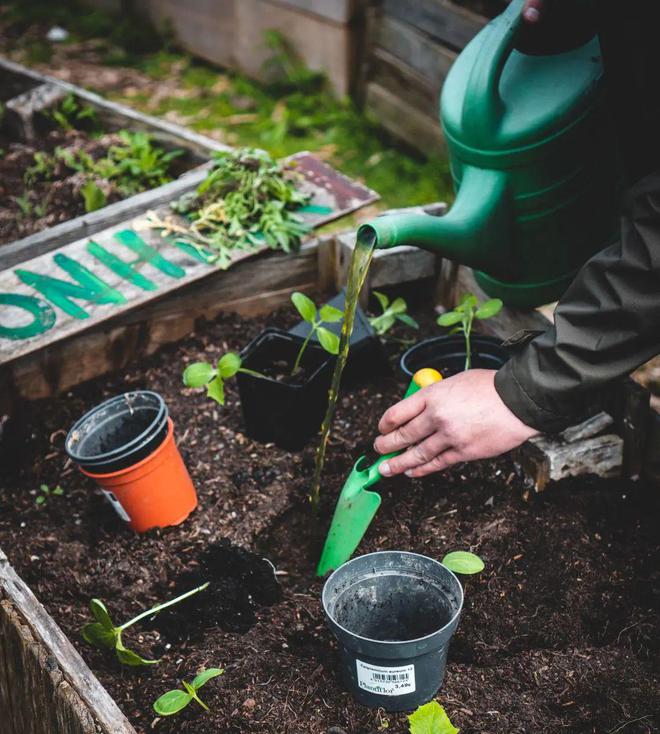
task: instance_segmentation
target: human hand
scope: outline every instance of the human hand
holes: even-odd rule
[[[544,8],[544,4],[545,0],[525,0],[522,11],[523,18],[527,23],[534,24],[541,20]]]
[[[521,421],[511,412],[498,395],[494,385],[495,370],[471,369],[426,387],[388,409],[382,417],[378,427],[381,434],[375,441],[374,448],[381,454],[407,449],[403,453],[381,464],[379,468],[381,475],[388,477],[403,473],[411,477],[421,477],[447,468],[455,463],[497,456],[518,446],[539,432]]]

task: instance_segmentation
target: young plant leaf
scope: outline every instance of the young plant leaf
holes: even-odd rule
[[[503,302],[499,299],[495,298],[486,301],[479,305],[475,313],[475,317],[481,320],[490,318],[499,313],[503,306]]]
[[[221,376],[219,374],[207,384],[207,396],[214,400],[221,405],[225,404],[224,382]]]
[[[106,197],[104,193],[96,183],[92,180],[89,180],[79,189],[84,201],[85,211],[88,213],[98,210],[106,205]]]
[[[207,682],[213,678],[223,674],[225,670],[217,668],[210,668],[203,671],[196,676],[193,680],[191,684],[192,688],[196,691],[206,684]]]
[[[181,690],[171,690],[161,696],[154,702],[153,707],[154,711],[160,716],[170,716],[177,713],[186,707],[190,703],[192,699],[191,695]]]
[[[36,505],[40,505],[44,503],[46,500],[46,496],[42,494],[42,495],[37,496],[36,500],[35,501]]]
[[[472,308],[476,306],[478,302],[477,297],[473,294],[467,293],[462,296],[457,305],[457,309],[465,310],[468,311]]]
[[[218,371],[223,379],[226,379],[234,376],[241,367],[241,359],[239,355],[233,352],[228,352],[222,356],[218,362]]]
[[[412,714],[407,717],[410,725],[410,734],[458,734],[459,730],[453,726],[448,716],[441,705],[435,700],[421,706]]]
[[[404,313],[407,309],[407,305],[404,299],[398,296],[391,304],[389,308],[390,313],[396,315]]]
[[[318,338],[321,345],[329,354],[337,355],[339,351],[340,339],[337,335],[322,327],[318,327],[317,332]]]
[[[384,293],[373,290],[373,294],[377,299],[383,311],[386,311],[389,304],[389,298]]]
[[[210,364],[206,362],[197,362],[187,366],[183,373],[183,381],[185,386],[195,388],[203,387],[213,379],[217,373],[216,369]]]
[[[81,631],[84,640],[89,644],[95,647],[112,650],[116,648],[117,634],[115,628],[109,629],[98,622],[94,622],[85,624]]]
[[[437,324],[444,327],[452,326],[461,322],[463,318],[463,314],[455,311],[451,311],[440,315],[437,320]]]
[[[314,323],[316,316],[316,307],[312,300],[304,294],[299,292],[294,292],[291,296],[291,301],[303,319],[309,323]]]
[[[455,573],[466,575],[475,574],[481,572],[484,568],[484,564],[481,558],[474,554],[466,551],[456,551],[446,554],[442,561],[443,565]]]
[[[319,311],[319,316],[321,321],[327,323],[333,323],[341,321],[344,315],[343,311],[332,306],[326,303]]]
[[[157,664],[160,660],[154,660],[142,658],[140,655],[125,647],[122,642],[120,636],[117,636],[116,645],[116,655],[120,663],[133,667],[153,665]]]
[[[90,602],[90,609],[95,620],[104,628],[111,631],[115,629],[114,625],[110,617],[107,609],[104,603],[99,599],[93,598]]]
[[[58,485],[52,490],[52,494],[56,496],[62,496],[64,493],[64,489],[59,485]]]
[[[411,328],[419,329],[419,323],[409,315],[405,313],[401,313],[396,315],[396,319],[400,321]]]

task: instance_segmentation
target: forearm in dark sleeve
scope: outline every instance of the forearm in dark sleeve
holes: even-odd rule
[[[630,191],[623,217],[620,242],[607,248],[586,263],[564,295],[556,309],[554,326],[530,343],[497,372],[495,383],[498,393],[508,407],[526,424],[545,432],[560,430],[575,422],[598,401],[603,389],[614,380],[629,373],[660,351],[660,174],[652,174],[641,181]]]

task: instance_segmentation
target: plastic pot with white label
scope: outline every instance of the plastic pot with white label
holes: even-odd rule
[[[450,639],[456,630],[463,602],[463,589],[455,575],[438,561],[422,555],[400,551],[383,551],[369,554],[352,559],[335,571],[323,586],[322,601],[329,625],[338,641],[342,672],[347,687],[358,702],[373,708],[381,707],[388,711],[411,710],[433,698],[443,681]]]

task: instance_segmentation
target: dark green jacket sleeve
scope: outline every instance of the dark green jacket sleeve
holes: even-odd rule
[[[620,242],[607,248],[586,263],[564,295],[556,309],[554,326],[529,343],[496,373],[495,385],[499,395],[512,412],[526,424],[545,432],[557,431],[578,421],[596,406],[609,385],[660,352],[660,173],[654,173],[638,182],[628,194],[623,210]]]

